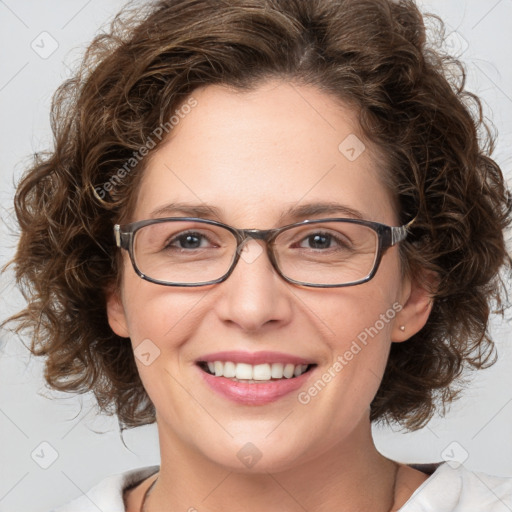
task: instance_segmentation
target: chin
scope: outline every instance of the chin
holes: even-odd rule
[[[286,471],[297,466],[299,458],[303,460],[305,447],[303,443],[296,442],[288,436],[276,436],[272,439],[272,434],[266,438],[268,430],[264,429],[252,436],[247,433],[233,438],[225,439],[221,442],[217,439],[207,446],[198,446],[198,450],[213,463],[233,472],[252,474]]]

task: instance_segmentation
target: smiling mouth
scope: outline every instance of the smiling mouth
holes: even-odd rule
[[[236,382],[253,383],[259,383],[289,379],[294,379],[311,370],[316,364],[268,363],[259,364],[253,365],[245,363],[237,363],[229,361],[217,361],[211,362],[201,361],[197,364],[203,371],[216,377],[224,377]]]

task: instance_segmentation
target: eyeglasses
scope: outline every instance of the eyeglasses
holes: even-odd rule
[[[406,239],[409,227],[415,219],[402,226],[392,227],[375,222],[349,218],[333,218],[306,220],[275,229],[262,230],[254,229],[238,229],[213,220],[190,217],[174,217],[145,220],[124,225],[115,224],[114,231],[117,246],[129,252],[134,270],[141,278],[160,285],[189,287],[209,285],[222,282],[230,276],[243,253],[244,246],[252,239],[265,241],[269,260],[279,275],[288,282],[302,286],[327,288],[357,285],[368,281],[375,275],[384,252],[390,247]]]

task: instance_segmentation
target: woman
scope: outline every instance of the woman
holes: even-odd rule
[[[502,231],[510,224],[511,204],[501,171],[476,133],[483,120],[472,116],[463,81],[450,84],[447,77],[456,62],[428,48],[422,17],[413,2],[384,0],[246,0],[219,2],[208,0],[165,0],[152,5],[145,14],[114,24],[112,34],[95,39],[79,76],[63,85],[55,99],[55,150],[26,174],[16,193],[16,209],[22,233],[14,265],[30,302],[18,318],[21,328],[33,329],[33,353],[47,357],[47,381],[58,390],[93,391],[104,411],[114,409],[123,428],[157,422],[161,454],[161,466],[132,471],[102,482],[89,494],[58,510],[160,511],[164,510],[415,511],[496,510],[498,506],[512,507],[512,481],[441,464],[431,468],[402,464],[380,455],[371,438],[371,422],[393,420],[412,430],[425,424],[436,409],[454,399],[462,368],[486,366],[494,348],[487,332],[490,307],[500,300],[499,270],[510,268]]]

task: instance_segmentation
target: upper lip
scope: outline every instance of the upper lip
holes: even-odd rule
[[[236,363],[244,363],[254,365],[268,363],[279,363],[286,364],[288,363],[297,365],[306,364],[314,364],[314,361],[309,360],[293,355],[280,352],[266,351],[253,352],[241,351],[223,351],[221,352],[211,353],[200,357],[197,362],[203,362],[228,361]]]

